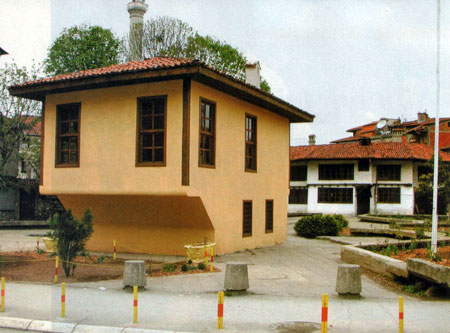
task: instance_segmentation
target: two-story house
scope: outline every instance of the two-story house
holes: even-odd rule
[[[361,214],[367,213],[386,214],[403,214],[410,215],[414,213],[414,187],[417,183],[420,175],[425,171],[425,162],[433,158],[433,148],[423,144],[408,144],[400,142],[371,143],[369,139],[358,142],[335,144],[301,146],[291,147],[290,157],[291,161],[291,174],[289,204],[289,213],[318,213]],[[441,156],[445,162],[450,162],[450,154],[441,151]]]
[[[43,117],[41,194],[55,195],[79,217],[89,207],[94,217],[94,233],[87,246],[90,250],[111,251],[113,240],[148,253],[183,254],[185,244],[205,241],[216,242],[218,254],[250,248],[273,245],[284,241],[286,237],[287,198],[289,191],[289,131],[291,122],[309,122],[314,119],[312,115],[258,88],[259,83],[251,84],[237,80],[197,61],[183,58],[158,57],[108,67],[60,75],[11,87],[9,91],[12,95],[44,101]]]

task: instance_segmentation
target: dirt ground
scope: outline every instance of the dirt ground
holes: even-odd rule
[[[390,257],[404,261],[405,261],[409,258],[417,258],[424,259],[429,261],[430,259],[428,250],[424,248],[421,248],[413,250],[399,251],[397,255],[393,254]],[[434,263],[446,266],[450,266],[450,245],[446,245],[448,246],[438,247],[438,254],[442,257],[442,261],[434,261]]]
[[[29,252],[6,252],[0,253],[0,277],[4,277],[10,281],[37,282],[44,282],[53,283],[54,279],[55,265],[55,257],[50,257],[45,253],[41,254],[31,251]],[[120,259],[114,260],[110,258],[91,256],[87,257],[78,257],[74,260],[77,264],[74,277],[66,277],[61,262],[59,263],[58,274],[58,282],[88,282],[117,279],[122,278],[123,272],[124,260]],[[193,269],[184,272],[180,269],[183,262],[174,263],[170,272],[164,270],[165,263],[145,261],[145,266],[149,276],[162,276],[184,274],[192,274],[210,272],[209,266],[207,270]],[[220,272],[220,270],[214,267],[214,272]]]

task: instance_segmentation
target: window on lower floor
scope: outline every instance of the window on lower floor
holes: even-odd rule
[[[354,164],[319,164],[319,180],[354,180]]]
[[[402,180],[401,179],[401,165],[378,165],[377,168],[377,180],[398,181]]]
[[[265,232],[268,233],[273,232],[273,211],[274,205],[273,200],[266,200],[266,209]]]
[[[384,188],[378,188],[378,193],[377,202],[382,203],[401,203],[401,199],[400,195],[401,193],[401,189],[399,188],[391,188],[388,187]]]
[[[243,233],[242,233],[244,237],[251,236],[252,234],[252,201],[244,201],[243,204]]]
[[[327,188],[323,187],[318,189],[318,203],[340,203],[349,204],[353,203],[353,188]]]
[[[289,204],[307,204],[308,198],[308,189],[304,187],[291,187],[290,189],[289,200]]]

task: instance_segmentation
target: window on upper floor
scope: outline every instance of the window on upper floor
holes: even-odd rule
[[[138,98],[137,145],[137,166],[165,166],[166,139],[166,111],[167,96],[156,96],[154,97],[144,97]]]
[[[378,191],[377,202],[382,203],[401,203],[401,198],[400,193],[401,195],[401,189],[399,188],[391,188],[388,187],[384,188],[378,188]]]
[[[215,167],[215,150],[216,140],[215,136],[216,128],[216,105],[214,102],[206,100],[202,98],[200,100],[200,115],[199,138],[199,166],[206,167]]]
[[[353,188],[333,188],[323,187],[318,189],[318,203],[340,203],[349,204],[353,203]]]
[[[429,166],[425,165],[421,166],[418,166],[418,178],[420,181],[420,177],[424,175],[426,175],[430,173],[433,173],[433,169]]]
[[[290,173],[291,181],[306,181],[307,179],[307,166],[305,165],[291,165],[290,169]]]
[[[274,201],[272,200],[266,200],[266,207],[265,205],[266,214],[265,227],[265,231],[266,233],[270,233],[273,232],[273,217]]]
[[[354,180],[354,164],[319,164],[319,180]]]
[[[56,109],[57,111],[57,124],[56,129],[57,133],[56,138],[56,167],[79,167],[80,141],[80,113],[81,103],[74,103],[69,104],[57,105]]]
[[[369,171],[369,161],[368,159],[364,159],[362,160],[358,160],[358,171]]]
[[[398,181],[402,180],[401,179],[401,165],[378,165],[377,168],[377,180]]]
[[[307,204],[308,198],[308,189],[305,187],[292,187],[290,188],[289,199],[289,204]]]
[[[247,114],[246,113],[245,122],[245,171],[257,171],[257,117]]]
[[[243,202],[243,231],[242,233],[243,237],[247,237],[252,235],[252,201],[248,201],[246,200],[244,201]]]

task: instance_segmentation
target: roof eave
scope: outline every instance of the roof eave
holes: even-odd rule
[[[93,89],[112,87],[151,82],[179,79],[190,77],[194,80],[225,92],[231,95],[261,107],[265,108],[290,120],[290,122],[313,122],[314,116],[276,97],[236,80],[234,80],[207,67],[200,65],[194,66],[186,66],[174,68],[141,71],[93,76],[84,78],[64,80],[56,82],[39,82],[35,84],[9,87],[10,95],[37,100],[44,100],[46,95],[51,94]]]

